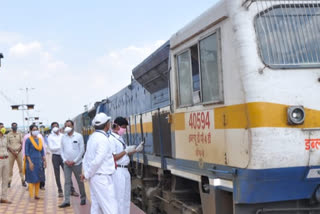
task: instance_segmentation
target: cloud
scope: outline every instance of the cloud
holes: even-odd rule
[[[20,43],[16,44],[12,47],[10,48],[9,53],[11,56],[20,57],[24,57],[30,54],[37,53],[39,53],[42,49],[42,45],[37,41],[32,41],[34,42],[26,43]]]
[[[8,45],[16,43],[16,42],[21,40],[22,38],[22,36],[20,34],[12,32],[0,32],[0,44],[8,44]]]
[[[104,78],[98,79],[96,87],[101,88],[105,87],[105,84],[102,83],[101,79],[108,83],[110,88],[109,92],[115,93],[126,85],[130,83],[131,76],[133,68],[138,65],[153,52],[158,48],[166,42],[163,40],[157,40],[157,41],[139,46],[137,45],[131,45],[122,49],[112,50],[108,52],[102,56],[98,57],[96,61],[97,65],[97,70],[104,74]]]
[[[10,122],[15,121],[21,121],[18,113],[11,111],[7,108],[12,104],[18,104],[25,103],[27,99],[26,93],[19,90],[21,88],[34,88],[36,89],[29,92],[29,102],[35,104],[37,110],[41,109],[42,115],[47,115],[49,121],[51,115],[55,118],[60,118],[60,116],[52,114],[56,109],[62,108],[63,104],[60,104],[61,98],[59,92],[60,88],[67,85],[62,77],[64,73],[68,70],[69,65],[61,59],[59,55],[54,52],[50,46],[43,42],[37,40],[31,41],[25,41],[21,40],[9,45],[3,46],[9,51],[3,62],[3,66],[0,70],[1,79],[4,83],[0,86],[0,90],[15,102],[8,102],[2,95],[0,111],[5,112],[9,111],[7,115],[2,119]],[[39,116],[38,113],[30,111],[30,115],[35,116]],[[64,113],[60,113],[62,118],[66,117]],[[63,112],[63,110],[58,111]]]
[[[30,42],[24,42],[26,43],[20,42],[15,44],[9,48],[9,56],[10,60],[15,61],[17,65],[13,65],[12,67],[20,70],[23,64],[23,75],[30,75],[31,73],[36,74],[36,77],[40,80],[48,79],[54,75],[58,71],[62,71],[68,68],[67,64],[63,61],[54,56],[53,51],[51,47],[47,47],[42,43],[38,41],[34,41]]]
[[[150,44],[146,44],[140,47],[139,46],[131,45],[127,47],[121,49],[115,50],[110,51],[97,59],[97,61],[100,65],[105,66],[112,66],[117,65],[132,67],[136,66],[138,64],[149,55],[163,44],[166,42],[163,40],[159,40],[155,42]]]
[[[44,41],[35,40],[33,41],[18,41],[8,46],[9,55],[4,62],[4,66],[0,70],[1,79],[3,83],[0,88],[6,95],[14,100],[18,103],[24,102],[26,98],[25,92],[20,91],[19,88],[32,87],[36,89],[29,92],[29,102],[35,104],[36,108],[40,113],[34,112],[30,112],[30,116],[39,116],[46,119],[44,122],[57,121],[61,122],[70,119],[84,111],[83,106],[101,100],[114,94],[129,84],[131,79],[132,69],[139,64],[155,50],[165,42],[161,40],[146,44],[140,45],[135,45],[107,51],[100,56],[93,57],[86,62],[81,64],[82,59],[76,59],[76,61],[64,61],[66,57],[63,55],[65,51],[64,47],[57,43],[55,44]],[[14,112],[10,110],[8,103],[4,98],[0,96],[0,112],[10,112],[2,118],[7,124],[13,121],[21,121],[21,113]],[[60,49],[57,53],[52,47],[56,46]]]

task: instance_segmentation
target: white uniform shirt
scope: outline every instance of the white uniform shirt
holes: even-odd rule
[[[53,154],[60,155],[61,153],[61,143],[63,135],[64,134],[59,133],[57,134],[53,132],[52,131],[48,138],[48,145],[49,149],[52,153]]]
[[[115,171],[115,165],[114,158],[112,153],[113,149],[113,146],[106,135],[105,132],[101,131],[95,131],[90,137],[87,143],[87,148],[83,161],[83,165],[84,175],[86,179],[89,179],[96,174],[100,174],[109,175],[113,174]]]
[[[63,160],[63,162],[67,161],[71,161],[75,162],[75,165],[77,165],[81,164],[82,160],[82,156],[84,152],[84,143],[83,136],[80,134],[74,131],[72,135],[70,136],[67,134],[63,135],[61,143],[61,157]]]
[[[112,142],[114,146],[114,150],[113,152],[114,154],[118,154],[122,152],[123,152],[126,147],[126,145],[122,137],[120,136],[116,133],[112,132],[109,137],[110,141]],[[130,163],[130,159],[128,155],[126,153],[121,159],[117,160],[117,165],[128,165]]]

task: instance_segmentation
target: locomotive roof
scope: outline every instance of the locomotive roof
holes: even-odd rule
[[[173,49],[179,46],[183,43],[192,38],[200,32],[200,33],[205,30],[209,27],[214,23],[218,21],[227,17],[227,5],[226,1],[222,0],[224,1],[220,1],[206,11],[194,20],[192,21],[173,35],[172,36],[170,40],[171,49]],[[231,0],[234,1],[236,0]]]
[[[164,88],[168,87],[168,81],[169,77],[168,68],[168,63],[170,44],[168,40],[165,44],[164,44],[137,66],[132,71],[134,77],[143,87],[151,93],[156,92]]]

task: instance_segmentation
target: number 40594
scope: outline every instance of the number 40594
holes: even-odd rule
[[[193,129],[201,129],[210,128],[210,125],[209,112],[193,112],[195,113],[190,113],[189,122],[189,127]]]

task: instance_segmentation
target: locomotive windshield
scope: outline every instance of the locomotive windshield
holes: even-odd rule
[[[265,64],[274,68],[288,68],[311,67],[320,67],[320,3],[314,3],[312,4],[307,4],[275,5],[257,15],[255,21],[255,26],[261,57]],[[263,7],[267,3],[257,3],[257,7]]]

